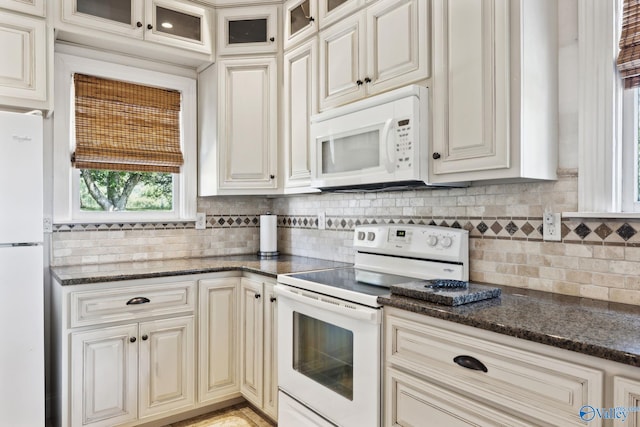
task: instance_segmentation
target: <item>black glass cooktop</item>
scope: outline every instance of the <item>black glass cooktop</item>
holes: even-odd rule
[[[391,285],[412,282],[417,279],[408,277],[359,269],[352,267],[348,267],[302,273],[288,274],[287,276],[297,279],[334,287],[354,292],[377,296],[389,294]]]

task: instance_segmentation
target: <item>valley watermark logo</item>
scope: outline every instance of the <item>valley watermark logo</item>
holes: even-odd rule
[[[581,419],[588,422],[597,418],[602,419],[615,419],[625,421],[630,413],[640,412],[640,407],[624,407],[602,408],[596,408],[590,405],[581,406],[579,413]]]

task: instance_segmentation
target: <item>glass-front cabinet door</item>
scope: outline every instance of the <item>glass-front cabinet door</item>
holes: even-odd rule
[[[218,53],[223,55],[232,54],[263,53],[276,53],[278,45],[278,35],[277,26],[278,6],[256,6],[238,8],[220,9],[217,13],[217,27]]]
[[[169,45],[207,53],[211,52],[211,40],[206,9],[197,5],[174,1],[164,0],[146,0],[145,9],[145,19],[146,23],[145,30],[145,39]]]
[[[349,15],[371,0],[318,0],[319,2],[318,10],[319,20],[319,27],[323,28]]]
[[[316,33],[318,29],[317,20],[317,16],[318,0],[288,0],[285,4],[284,16],[285,22],[284,48],[287,49],[304,40],[308,37]]]
[[[142,26],[143,28],[143,9],[144,5],[143,0],[62,0],[62,17],[63,21],[103,31],[108,31],[132,37],[143,38]]]

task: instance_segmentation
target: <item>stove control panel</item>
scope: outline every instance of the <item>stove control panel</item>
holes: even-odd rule
[[[417,225],[370,225],[357,227],[354,234],[354,246],[358,251],[389,255],[395,255],[425,259],[439,260],[453,262],[463,262],[468,259],[468,230],[437,226]]]

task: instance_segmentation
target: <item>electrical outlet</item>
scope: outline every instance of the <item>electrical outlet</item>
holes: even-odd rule
[[[561,214],[557,213],[545,212],[543,218],[543,240],[548,241],[561,241]]]
[[[196,215],[195,225],[195,229],[199,230],[203,230],[206,229],[206,214],[203,212],[197,212]]]
[[[317,219],[318,223],[318,229],[321,230],[325,230],[326,228],[326,216],[324,212],[320,212],[322,213],[318,213]]]
[[[52,233],[52,226],[53,228],[52,222],[52,218],[47,216],[46,215],[43,219],[43,232],[46,233]]]

